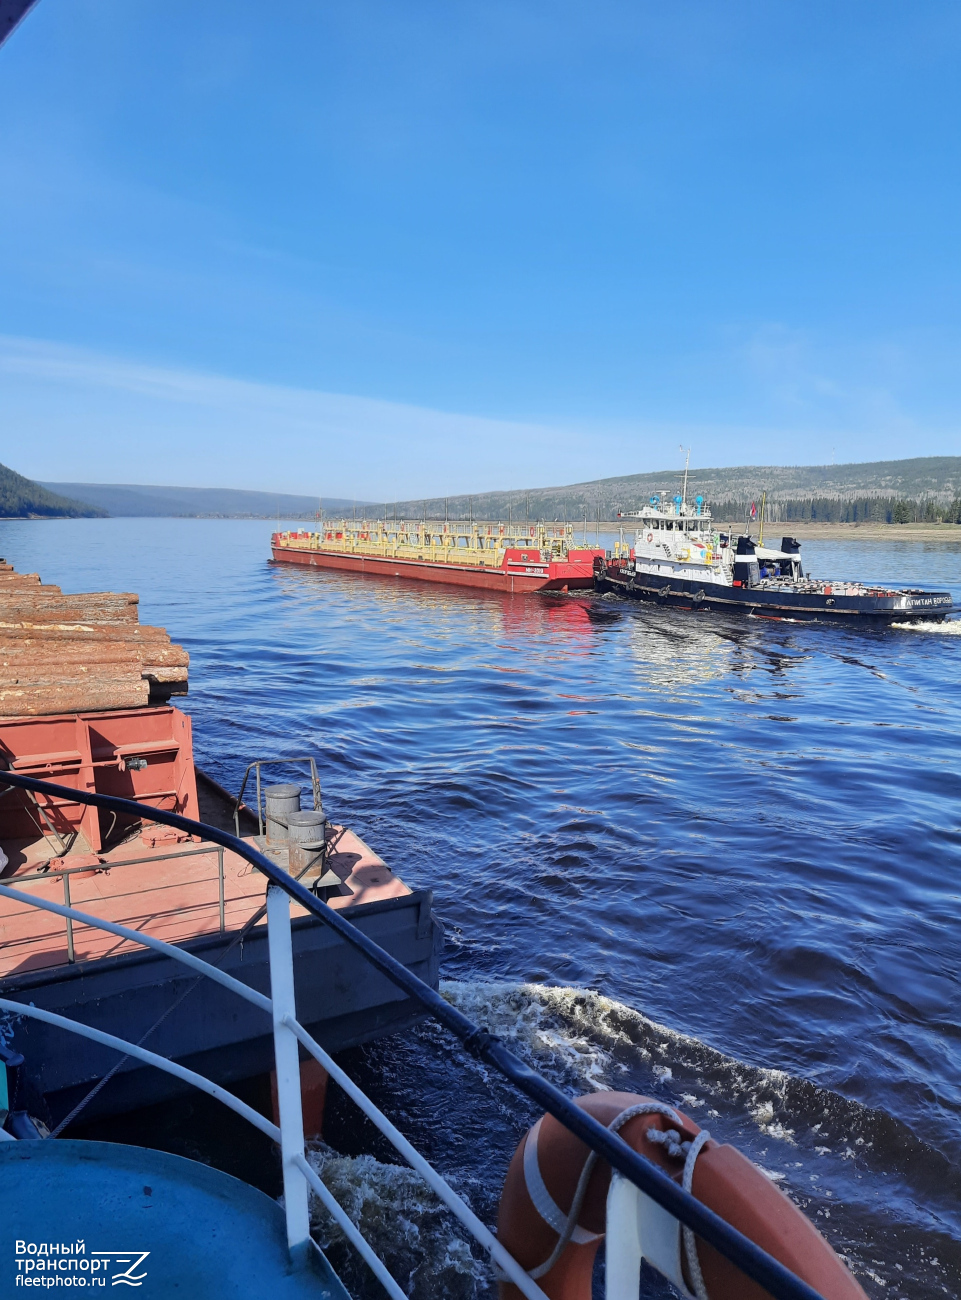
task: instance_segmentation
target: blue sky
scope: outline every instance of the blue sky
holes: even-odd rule
[[[529,3],[202,0],[42,0],[0,54],[0,185],[0,460],[39,478],[253,487],[375,499],[558,483],[676,465],[679,443],[693,446],[692,464],[811,463],[961,452],[961,9],[942,3]]]

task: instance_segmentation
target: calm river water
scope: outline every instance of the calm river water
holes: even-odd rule
[[[687,1109],[719,1138],[737,1142],[810,1213],[875,1296],[937,1297],[961,1293],[961,926],[961,626],[876,632],[773,624],[637,607],[597,597],[509,597],[268,565],[269,524],[257,521],[120,520],[0,523],[0,552],[17,567],[73,590],[138,590],[142,621],[162,624],[189,649],[197,760],[232,789],[250,758],[316,752],[329,814],[356,827],[412,885],[432,887],[448,934],[446,995],[502,1035],[539,1068],[574,1090],[608,1086],[654,1093]],[[509,1153],[531,1119],[529,1109],[430,1027],[347,1055],[360,1080],[490,1220]],[[335,1097],[320,1161],[416,1295],[488,1295],[486,1275],[414,1181],[382,1159],[361,1156],[363,1136]],[[948,587],[961,602],[961,547],[954,543],[846,542],[801,547],[815,574]]]

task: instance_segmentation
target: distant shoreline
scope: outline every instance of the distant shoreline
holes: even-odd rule
[[[879,541],[912,540],[961,542],[961,525],[956,524],[936,523],[892,524],[873,522],[858,523],[836,522],[826,523],[791,521],[783,522],[765,523],[764,530],[769,541],[780,541],[782,536],[791,536],[800,541],[809,540],[840,540]],[[727,525],[732,532],[744,527],[740,524]],[[752,524],[752,535],[757,535],[757,526]]]
[[[825,523],[793,521],[765,522],[764,528],[768,543],[778,543],[783,536],[790,536],[799,540],[849,540],[870,541],[917,540],[961,543],[961,524],[934,523],[892,524],[873,522],[858,523],[838,522]],[[241,520],[288,524],[299,523],[315,530],[318,521],[301,516],[278,516],[209,514],[179,515],[108,515],[112,519],[174,519]],[[599,529],[602,534],[617,534],[623,527],[625,538],[636,529],[636,521],[626,520],[602,521],[588,521],[587,531],[588,539]],[[38,522],[63,520],[64,516],[12,516],[0,516],[0,522]],[[715,527],[722,532],[738,533],[746,529],[743,522],[714,520]],[[536,522],[555,523],[555,520],[529,521],[514,520],[514,528],[521,529]],[[569,521],[574,525],[576,539],[584,527],[579,521]],[[752,535],[757,537],[759,530],[756,522],[750,526]],[[366,517],[372,522],[378,517],[372,514]],[[338,514],[331,517],[339,519],[345,516]]]
[[[861,541],[930,540],[961,543],[961,525],[941,523],[890,524],[875,522],[858,523],[836,522],[827,523],[792,521],[778,521],[764,523],[764,531],[767,544],[778,544],[782,537],[789,536],[798,540],[857,540]],[[742,521],[723,521],[715,519],[714,524],[719,531],[736,534],[745,532],[748,526]],[[626,526],[632,522],[622,520],[606,523],[600,522],[601,533],[616,533],[624,526],[625,537],[636,528]],[[755,522],[750,525],[751,535],[757,539],[760,526]],[[595,525],[588,521],[588,539],[595,530]],[[582,525],[575,524],[576,532],[582,532]]]

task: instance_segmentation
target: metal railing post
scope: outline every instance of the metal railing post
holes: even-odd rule
[[[292,1263],[296,1266],[306,1265],[310,1249],[308,1185],[296,1162],[304,1157],[304,1143],[298,1039],[284,1021],[285,1017],[296,1018],[289,896],[280,888],[271,884],[267,890],[268,943],[270,969],[272,1012],[283,1179],[288,1245]]]
[[[642,1258],[671,1282],[682,1296],[691,1295],[683,1273],[681,1228],[678,1220],[618,1173],[613,1171],[606,1206],[606,1281],[605,1300],[636,1300],[640,1284]]]
[[[218,846],[219,902],[219,924],[221,933],[225,933],[225,888],[224,865],[224,850],[223,846]]]
[[[615,1172],[612,1176],[607,1200],[605,1250],[605,1300],[636,1300],[640,1285],[642,1253],[638,1232],[638,1190]]]
[[[67,917],[66,922],[67,946],[68,962],[73,963],[75,959],[73,924],[72,918]],[[62,878],[63,884],[64,902],[66,907],[71,907],[71,900],[69,878],[69,874],[64,874]]]

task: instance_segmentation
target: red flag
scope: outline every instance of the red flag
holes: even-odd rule
[[[752,502],[751,505],[750,516],[752,520],[756,520],[757,516],[757,507],[755,502]]]

